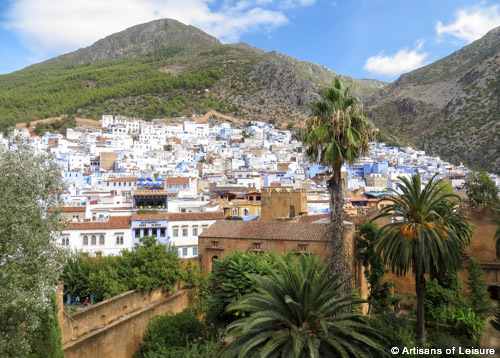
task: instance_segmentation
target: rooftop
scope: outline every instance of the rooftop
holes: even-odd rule
[[[277,222],[242,221],[217,221],[201,234],[199,238],[255,239],[294,241],[329,241],[330,224],[301,223]]]

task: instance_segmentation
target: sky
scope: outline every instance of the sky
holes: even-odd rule
[[[197,27],[219,38],[223,43],[244,42],[267,51],[276,51],[325,66],[336,72],[356,78],[372,78],[392,82],[402,74],[426,65],[446,56],[481,37],[488,31],[500,25],[500,0],[252,0],[0,0],[0,74],[9,73],[41,61],[88,46],[100,39],[135,25],[162,18],[172,18]]]

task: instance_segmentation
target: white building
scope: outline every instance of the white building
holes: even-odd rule
[[[58,240],[61,245],[68,248],[73,251],[79,251],[89,254],[89,256],[113,256],[120,255],[123,250],[132,250],[131,218],[128,216],[118,216],[114,217],[109,217],[109,221],[70,222],[62,232]]]

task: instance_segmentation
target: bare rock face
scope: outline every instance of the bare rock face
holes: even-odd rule
[[[173,19],[162,19],[135,26],[100,40],[88,47],[80,49],[74,52],[60,56],[43,63],[53,63],[63,61],[74,61],[80,63],[92,63],[105,60],[115,60],[125,58],[130,58],[148,54],[159,49],[171,46],[178,46],[195,48],[216,46],[221,45],[220,41],[216,38],[195,27],[185,25]]]
[[[390,131],[398,133],[406,139],[432,153],[450,160],[462,160],[474,167],[479,167],[495,172],[500,172],[500,149],[498,145],[500,129],[500,27],[492,30],[482,38],[446,57],[432,64],[403,75],[396,81],[377,93],[369,95],[365,98],[366,107],[376,124],[383,131]]]

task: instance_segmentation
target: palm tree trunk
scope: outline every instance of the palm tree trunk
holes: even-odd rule
[[[424,303],[426,292],[426,282],[424,274],[416,274],[415,278],[416,280],[417,309],[417,345],[421,346],[425,345],[425,303]]]
[[[330,270],[330,274],[340,274],[346,278],[350,276],[350,267],[347,259],[347,252],[345,242],[343,220],[344,222],[343,198],[341,172],[341,165],[333,167],[333,174],[328,183],[328,188],[330,195],[330,213],[331,235],[329,258],[331,262]],[[351,294],[351,284],[350,279],[340,288],[341,293],[346,294]]]

